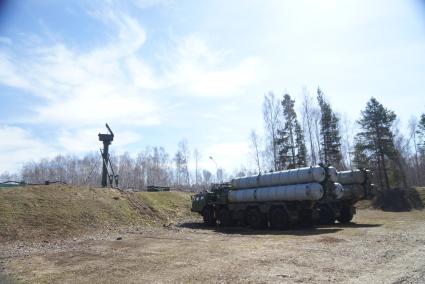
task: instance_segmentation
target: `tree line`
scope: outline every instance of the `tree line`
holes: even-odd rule
[[[134,158],[127,152],[119,155],[111,154],[111,161],[115,172],[119,177],[119,187],[144,191],[148,185],[167,186],[190,190],[207,188],[211,182],[225,181],[233,177],[256,174],[320,164],[329,164],[340,170],[356,168],[368,168],[374,172],[375,182],[381,189],[425,184],[425,116],[425,112],[419,119],[413,118],[409,121],[407,134],[400,132],[400,123],[395,113],[384,106],[375,98],[371,98],[366,104],[359,118],[353,123],[346,117],[334,111],[331,104],[322,90],[318,88],[316,94],[312,97],[304,88],[301,103],[297,109],[294,99],[287,92],[280,98],[271,92],[265,95],[262,106],[264,125],[264,131],[261,135],[253,129],[249,136],[253,163],[235,170],[230,174],[220,167],[216,173],[197,167],[202,154],[196,149],[192,152],[186,140],[181,140],[174,155],[170,155],[163,147],[147,147]],[[62,181],[70,184],[96,186],[100,185],[102,160],[99,153],[89,153],[82,157],[60,155],[51,159],[43,159],[38,162],[27,162],[17,174],[4,173],[0,175],[0,181],[11,180],[23,180],[28,183],[42,183],[46,181]]]
[[[253,158],[257,167],[258,173],[297,168],[321,163],[334,166],[339,170],[343,170],[355,168],[367,168],[373,171],[376,184],[382,189],[388,189],[392,187],[404,188],[413,185],[425,185],[423,174],[425,170],[425,113],[421,115],[420,119],[412,118],[409,122],[409,127],[407,136],[400,131],[398,118],[394,111],[388,109],[373,97],[368,101],[359,118],[352,124],[348,119],[335,112],[322,90],[318,88],[315,97],[310,96],[305,89],[303,93],[303,98],[300,109],[300,120],[295,109],[295,100],[287,93],[278,98],[271,92],[264,96],[263,107],[263,115],[265,128],[264,137],[260,137],[253,129],[250,136]],[[259,146],[261,140],[265,142],[265,146],[262,150]]]
[[[217,182],[217,177],[209,171],[205,169],[196,169],[193,174],[189,169],[190,151],[186,140],[183,140],[178,143],[178,149],[172,158],[163,147],[148,147],[134,158],[127,152],[120,155],[111,154],[111,160],[112,166],[119,179],[119,187],[124,189],[145,190],[147,186],[153,185],[160,186],[170,186],[177,189],[184,190],[189,190],[205,188],[212,182]],[[42,184],[46,181],[59,181],[74,185],[96,186],[100,185],[102,165],[102,160],[99,153],[94,152],[87,154],[83,157],[59,155],[51,159],[43,159],[38,162],[29,162],[25,163],[19,173],[13,174],[5,172],[0,175],[0,182],[10,180],[19,181],[23,180],[27,183],[34,184]],[[193,153],[194,164],[197,163],[200,155],[196,148]]]

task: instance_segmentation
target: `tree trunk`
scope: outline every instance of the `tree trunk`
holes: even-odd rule
[[[383,154],[381,152],[381,157],[383,170],[385,179],[386,187],[387,190],[391,189],[390,188],[388,175],[385,163],[385,159]]]
[[[292,129],[292,125],[290,125],[289,129],[291,142],[291,146],[292,158],[293,166],[295,169],[296,164],[295,157],[295,149],[293,135]]]
[[[384,188],[383,183],[382,176],[381,161],[380,157],[381,156],[377,155],[378,161],[377,159],[378,171],[378,176],[380,188],[382,189]]]

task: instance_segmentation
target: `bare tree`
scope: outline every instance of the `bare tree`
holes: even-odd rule
[[[354,129],[353,123],[348,116],[344,114],[343,116],[342,114],[342,119],[340,120],[341,142],[341,150],[343,158],[343,159],[342,163],[345,168],[352,168],[352,163],[353,141],[353,127]]]
[[[277,131],[279,127],[281,118],[280,117],[281,110],[279,101],[272,92],[270,92],[264,96],[263,109],[263,116],[265,124],[266,134],[266,156],[271,163],[269,165],[273,170],[277,170],[277,147],[276,143],[277,137]]]
[[[403,186],[406,188],[408,185],[406,167],[407,169],[407,160],[410,151],[409,142],[401,132],[400,129],[400,120],[396,119],[392,127],[392,130],[394,134],[394,143],[396,152],[392,160],[394,167],[393,174],[399,186]]]
[[[412,116],[409,121],[408,123],[409,135],[410,135],[409,142],[411,141],[413,142],[414,150],[414,154],[415,170],[414,168],[415,176],[415,184],[420,184],[421,182],[421,176],[419,170],[420,169],[418,156],[417,141],[416,137],[417,131],[417,127],[418,121],[416,117]]]
[[[6,171],[0,174],[0,182],[13,181],[20,181],[20,177],[16,174],[10,174],[10,173]]]
[[[308,140],[309,149],[311,164],[315,165],[317,162],[317,154],[316,149],[314,143],[314,124],[313,117],[314,111],[313,100],[311,96],[309,96],[309,95],[306,88],[303,88],[303,96],[302,109],[301,113],[302,115],[303,127],[306,133],[305,137],[306,136]]]
[[[305,137],[306,137],[309,150],[311,164],[314,165],[318,163],[319,159],[319,154],[321,150],[320,141],[320,126],[321,116],[320,109],[315,105],[316,101],[308,92],[305,87],[303,89],[303,100],[301,112],[302,116],[303,123],[303,127],[305,131]]]
[[[134,178],[134,173],[135,163],[128,152],[124,153],[118,157],[119,162],[118,165],[117,173],[119,177],[119,183],[121,187],[126,188],[135,188],[136,186]]]
[[[193,154],[194,155],[195,165],[195,185],[198,185],[199,178],[197,177],[199,177],[198,168],[198,161],[200,157],[199,151],[198,151],[196,147]]]
[[[261,174],[261,163],[260,158],[259,141],[259,137],[255,131],[256,130],[252,129],[250,135],[250,139],[251,145],[253,152],[253,156],[257,166],[258,170],[258,174]]]
[[[202,173],[203,177],[203,181],[205,185],[206,184],[210,183],[212,177],[212,173],[211,172],[207,170],[203,170]]]
[[[321,123],[321,113],[319,108],[314,108],[312,112],[313,130],[314,130],[315,140],[315,149],[317,150],[316,155],[317,159],[322,150],[321,147],[321,137],[320,133]]]
[[[178,185],[188,185],[190,184],[190,180],[188,167],[189,155],[189,150],[187,140],[183,139],[178,144],[178,149],[175,155],[174,162],[175,160],[176,168],[176,176],[177,180],[176,180]]]

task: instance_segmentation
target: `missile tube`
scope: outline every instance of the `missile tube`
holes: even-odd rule
[[[343,195],[338,199],[344,199],[342,200],[351,199],[360,200],[364,198],[365,197],[365,193],[364,188],[361,184],[352,184],[348,185],[344,185],[343,188]]]
[[[322,199],[324,192],[322,185],[318,183],[308,183],[306,184],[300,184],[292,185],[278,186],[255,188],[250,188],[238,190],[230,190],[228,194],[228,198],[229,202],[235,203],[250,202],[259,202],[282,201],[301,201],[310,200],[312,201]]]
[[[273,172],[261,175],[245,177],[237,178],[231,180],[231,185],[235,188],[250,188],[265,187],[287,185],[295,184],[316,183],[320,183],[324,181],[326,177],[326,173],[324,168],[320,166],[315,166],[311,167],[308,167],[282,171]],[[331,180],[332,178],[332,172],[331,174]],[[336,177],[336,170],[335,175]]]
[[[338,182],[344,185],[344,186],[347,184],[361,184],[365,182],[365,174],[363,171],[356,169],[358,170],[354,170],[344,171],[338,172]]]

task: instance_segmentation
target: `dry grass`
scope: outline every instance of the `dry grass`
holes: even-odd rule
[[[8,277],[21,283],[319,283],[425,283],[425,239],[424,210],[415,210],[408,212],[387,212],[361,209],[356,216],[353,224],[321,227],[314,229],[298,229],[283,231],[255,231],[247,229],[223,230],[203,227],[193,228],[182,223],[176,226],[143,228],[139,231],[120,232],[121,240],[116,240],[116,235],[109,232],[100,237],[62,243],[36,244],[25,245],[21,248],[17,245],[4,246],[3,250],[5,273]]]
[[[112,189],[106,189],[82,187],[74,187],[58,185],[49,186],[30,186],[6,189],[0,190],[0,241],[6,241],[61,237],[70,237],[88,230],[121,226],[142,225],[152,225],[167,222],[171,222],[180,216],[190,214],[190,194],[178,192],[140,193],[127,193]]]

